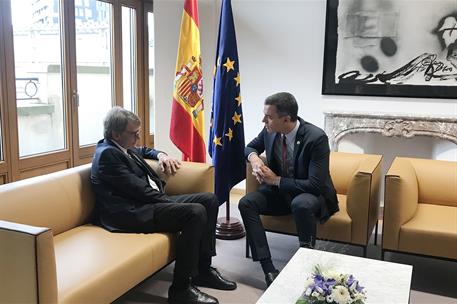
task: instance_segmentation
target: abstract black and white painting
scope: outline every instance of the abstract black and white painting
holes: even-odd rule
[[[450,98],[457,99],[457,0],[327,0],[326,32],[324,58],[324,67],[322,93],[328,94],[393,96],[440,98]]]

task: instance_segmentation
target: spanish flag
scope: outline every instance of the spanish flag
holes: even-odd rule
[[[197,0],[185,0],[183,14],[182,18],[174,84],[170,130],[170,139],[181,151],[183,155],[183,160],[198,162],[206,162],[206,155],[204,137],[204,114],[203,91],[203,82],[201,64],[200,43],[198,9]]]

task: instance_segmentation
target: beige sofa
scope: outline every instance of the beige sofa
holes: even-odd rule
[[[94,204],[94,198],[89,180],[90,164],[0,186],[0,303],[110,303],[134,286],[164,267],[174,259],[174,235],[165,233],[143,234],[111,233],[101,228],[88,223]],[[185,163],[176,175],[168,179],[166,193],[172,194],[213,191],[213,168],[207,164]],[[157,166],[157,162],[150,162],[153,166]]]
[[[379,204],[379,194],[381,174],[382,155],[348,153],[338,152],[331,152],[330,157],[330,174],[336,190],[339,203],[340,211],[334,214],[325,224],[317,226],[317,239],[347,243],[363,247],[363,253],[366,257],[366,249],[371,235],[377,223]],[[272,216],[262,215],[261,220],[264,227],[267,231],[296,235],[297,233],[295,223],[291,215],[279,216]],[[254,191],[259,185],[257,181],[252,174],[252,167],[248,163],[247,172],[246,192]],[[249,249],[246,245],[246,256],[249,256]]]
[[[396,251],[443,258],[457,260],[457,162],[412,158],[396,157],[385,177],[385,186],[383,226],[382,257],[386,251]]]

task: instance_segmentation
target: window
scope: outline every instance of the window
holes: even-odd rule
[[[136,74],[137,69],[136,64],[136,45],[137,41],[136,36],[136,15],[134,9],[122,6],[122,42],[123,78],[123,103],[125,108],[135,113],[137,93],[135,84],[137,83]]]
[[[65,118],[63,110],[62,93],[63,93],[61,68],[62,62],[62,56],[60,22],[61,18],[57,17],[57,22],[49,21],[53,19],[44,18],[45,23],[34,22],[33,13],[34,6],[29,2],[11,1],[14,49],[14,56],[17,114],[19,141],[19,153],[20,157],[57,150],[65,148]],[[53,9],[46,6],[45,9]]]
[[[94,144],[103,137],[103,118],[113,103],[112,99],[113,89],[112,48],[112,18],[105,20],[99,18],[95,18],[90,21],[82,20],[76,24],[76,47],[77,81],[78,116],[79,128],[79,140],[80,146]],[[97,1],[97,5],[104,10],[108,11],[108,16],[112,16],[112,4]]]
[[[147,23],[145,10],[152,12],[152,2],[137,0],[36,0],[30,1],[0,0],[0,184],[55,171],[90,162],[92,158],[96,142],[103,137],[103,119],[108,111],[115,103],[137,113],[145,124],[144,129],[148,129],[147,67],[143,58],[147,56],[146,36],[140,34],[147,28],[139,28]],[[140,143],[152,144],[148,137],[141,137]]]
[[[148,36],[148,59],[149,57],[148,64],[149,90],[148,94],[149,106],[149,114],[150,130],[150,134],[155,134],[155,111],[154,94],[155,90],[154,69],[154,27],[154,16],[152,12],[147,12]]]
[[[2,121],[1,110],[0,113],[0,161],[4,161],[3,145],[3,141],[2,128],[3,122],[2,124],[3,119]],[[0,102],[1,100],[1,95],[0,96]],[[1,89],[0,92],[1,93]]]

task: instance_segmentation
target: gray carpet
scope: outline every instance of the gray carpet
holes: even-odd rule
[[[234,291],[221,291],[204,288],[202,290],[218,298],[220,303],[255,303],[266,288],[262,271],[260,265],[245,257],[245,238],[237,240],[217,240],[217,254],[213,261],[213,266],[217,267],[224,275],[238,283],[238,288]],[[412,287],[410,303],[430,303],[457,304],[457,262],[447,261],[404,254],[392,253],[386,253],[386,261],[413,265]],[[128,303],[134,304],[149,303],[167,303],[167,291],[172,279],[173,264],[170,265],[138,285],[113,303],[115,304]],[[274,264],[278,269],[282,269],[298,248],[297,237],[267,233]],[[357,256],[363,256],[363,250],[359,247],[322,241],[318,241],[317,249]],[[381,255],[379,243],[376,247],[372,240],[367,253],[368,258],[379,259]],[[231,203],[231,216],[240,219],[236,203]],[[221,206],[220,211],[220,216],[225,216],[225,206]],[[232,198],[232,202],[238,201]]]

